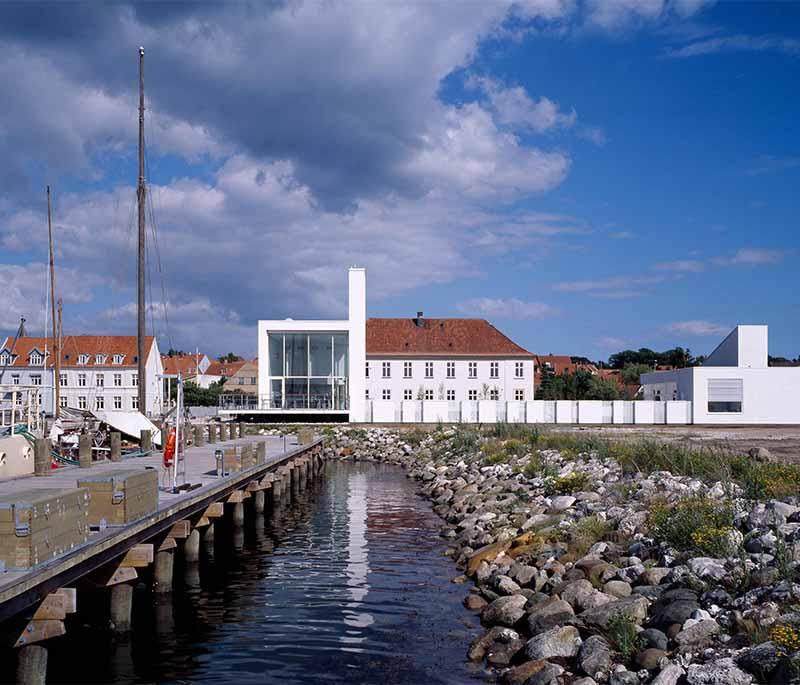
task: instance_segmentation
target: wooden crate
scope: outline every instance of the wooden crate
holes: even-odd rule
[[[89,534],[89,492],[83,488],[73,489],[45,488],[27,490],[0,497],[0,560],[10,569],[28,569],[65,553],[86,542]]]
[[[90,494],[89,513],[89,521],[91,525],[120,525],[135,521],[156,511],[158,504],[158,473],[154,468],[119,470],[100,475],[79,479],[78,486],[87,488]]]

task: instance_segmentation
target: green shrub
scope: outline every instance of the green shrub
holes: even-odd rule
[[[521,455],[524,451],[524,446],[522,442],[517,439],[513,438],[506,441],[503,448],[506,454],[510,456],[517,456]]]
[[[452,439],[452,449],[461,453],[477,451],[479,442],[479,437],[476,431],[470,428],[458,427]]]
[[[596,516],[589,516],[578,520],[570,530],[570,536],[572,543],[572,549],[577,555],[582,556],[586,554],[591,546],[597,542],[606,540],[611,536],[615,529],[614,523]]]
[[[681,500],[673,506],[657,505],[650,510],[649,520],[651,532],[656,539],[661,540],[680,550],[689,550],[694,549],[704,553],[712,551],[721,552],[723,543],[730,546],[730,534],[733,530],[734,510],[730,502],[701,497],[689,497]]]
[[[642,649],[643,645],[643,641],[639,634],[637,626],[633,618],[622,612],[614,613],[609,619],[606,628],[606,637],[615,649],[621,654],[625,661],[629,661],[634,655]]]
[[[581,491],[589,484],[590,475],[584,472],[574,472],[570,474],[562,477],[556,477],[551,479],[546,486],[546,494],[569,494],[574,492]]]
[[[738,456],[731,459],[732,479],[743,488],[746,497],[752,499],[781,498],[800,494],[800,467],[792,464],[779,464],[758,462],[747,456]]]

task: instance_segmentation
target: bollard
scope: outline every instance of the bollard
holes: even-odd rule
[[[200,557],[200,534],[197,529],[193,529],[185,540],[184,543],[184,558],[187,563],[197,562]]]
[[[257,464],[262,465],[266,463],[266,441],[262,441],[257,444],[256,449],[256,460]]]
[[[216,443],[216,437],[217,431],[216,427],[213,423],[207,425],[208,433],[208,444],[212,444]]]
[[[36,438],[34,445],[34,472],[36,476],[50,476],[52,468],[51,445],[49,438]]]
[[[216,427],[218,432],[218,441],[224,441],[225,439],[225,426],[222,422],[218,423]]]
[[[23,645],[17,652],[17,661],[16,682],[20,685],[46,685],[46,680],[48,653],[47,648],[41,644]]]
[[[110,432],[110,460],[113,462],[122,462],[121,443],[121,434],[118,432]]]
[[[133,598],[133,586],[128,583],[119,583],[111,587],[110,606],[110,618],[112,630],[117,633],[125,633],[130,631],[131,627],[132,602]]]
[[[228,431],[228,439],[231,440],[235,440],[236,436],[236,424],[233,422],[231,422],[227,424]]]
[[[261,515],[264,513],[265,505],[265,494],[264,490],[258,490],[253,493],[254,508],[256,515]]]
[[[143,453],[147,453],[152,451],[152,432],[148,429],[142,429],[140,432],[140,448]]]
[[[157,553],[155,557],[154,574],[154,591],[158,593],[166,593],[172,591],[174,560],[174,556],[172,551],[162,551]]]
[[[244,422],[239,422],[238,425],[238,437],[241,438],[245,437],[245,426]]]
[[[92,441],[91,436],[87,433],[82,433],[79,437],[79,464],[81,468],[88,468],[92,466]]]
[[[197,447],[203,446],[204,442],[204,431],[202,425],[195,425],[193,428],[193,434],[194,446]]]

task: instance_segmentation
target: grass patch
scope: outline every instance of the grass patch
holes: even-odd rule
[[[589,474],[582,472],[574,472],[566,476],[551,478],[545,489],[547,495],[558,494],[570,494],[574,492],[581,491],[585,489],[589,483],[590,478]]]
[[[734,510],[731,504],[727,502],[703,497],[689,497],[681,500],[673,506],[657,505],[651,509],[649,517],[651,532],[656,539],[662,540],[680,550],[694,550],[713,556],[727,556],[730,552],[730,541],[733,530]]]
[[[571,543],[571,549],[579,556],[584,556],[592,546],[597,542],[609,539],[614,532],[615,528],[614,523],[596,516],[591,516],[579,519],[570,530]]]
[[[643,646],[643,640],[639,635],[638,628],[632,617],[621,612],[613,615],[609,618],[606,629],[606,637],[615,649],[621,654],[625,661],[629,661]]]

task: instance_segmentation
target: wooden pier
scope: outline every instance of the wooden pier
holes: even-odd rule
[[[233,527],[242,526],[247,511],[263,514],[267,495],[277,502],[302,488],[320,473],[323,461],[320,438],[299,445],[296,436],[243,436],[243,427],[239,425],[213,435],[209,443],[201,433],[196,446],[186,448],[185,481],[193,487],[175,494],[159,490],[157,511],[136,521],[92,531],[87,542],[62,555],[30,569],[0,572],[0,630],[6,638],[1,648],[16,647],[19,654],[18,681],[29,685],[46,682],[46,640],[65,634],[65,615],[76,611],[76,587],[109,588],[112,629],[121,633],[130,629],[133,582],[139,580],[139,569],[153,565],[153,585],[156,592],[169,592],[172,588],[172,572],[175,552],[181,552],[188,563],[198,561],[201,544],[214,544],[214,520],[229,513]],[[169,475],[163,467],[161,452],[153,452],[150,456],[98,462],[89,467],[67,467],[53,470],[50,475],[22,477],[0,482],[0,496],[34,488],[75,488],[77,479],[148,467],[158,470],[160,484],[166,485]],[[218,477],[215,451],[236,447],[253,455],[253,466]]]

